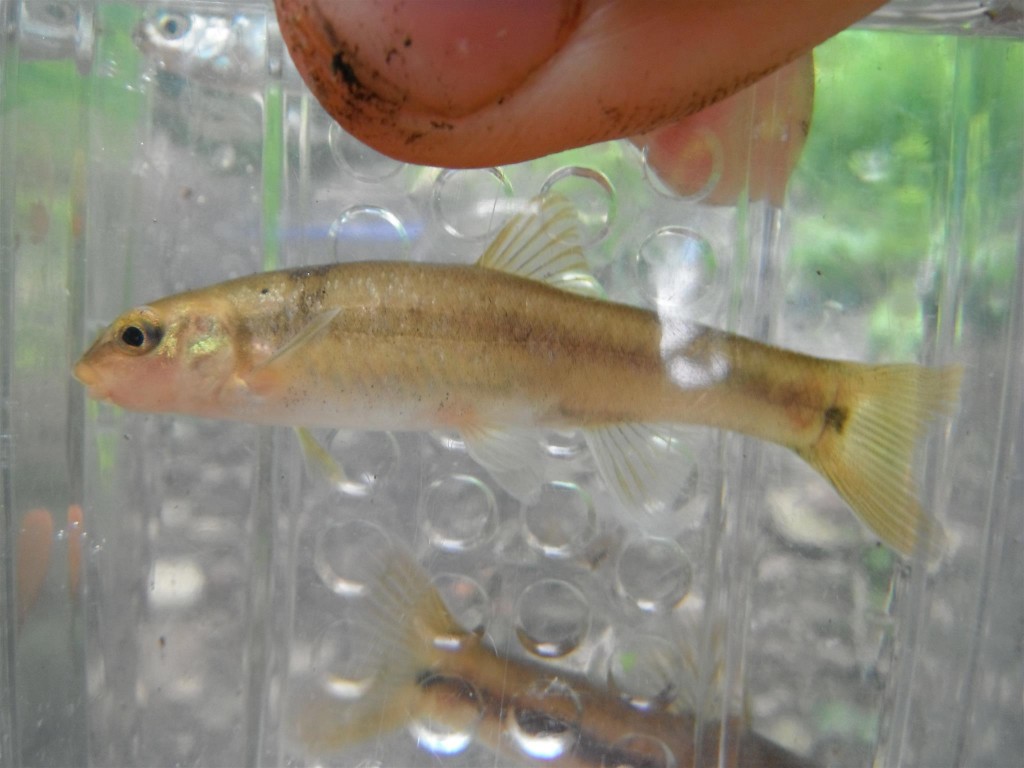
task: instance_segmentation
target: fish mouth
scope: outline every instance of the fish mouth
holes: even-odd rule
[[[94,399],[103,400],[107,399],[109,393],[100,387],[100,378],[93,366],[86,362],[84,358],[76,363],[72,370],[72,376],[86,387],[90,397]]]

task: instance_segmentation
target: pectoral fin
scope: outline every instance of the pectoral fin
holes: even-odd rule
[[[248,391],[257,396],[262,396],[275,389],[287,377],[289,365],[295,362],[295,354],[300,354],[306,349],[308,344],[326,330],[339,313],[341,309],[335,308],[321,312],[289,339],[267,359],[239,377],[239,381]]]
[[[560,289],[596,298],[605,298],[605,293],[596,279],[590,274],[580,243],[577,213],[567,198],[553,194],[531,200],[526,211],[515,216],[504,226],[478,261],[478,266],[505,272],[547,283]]]
[[[290,356],[299,351],[307,344],[325,331],[340,312],[340,308],[331,308],[323,311],[314,316],[308,323],[289,339],[268,359],[253,369],[253,373],[261,373],[280,366],[287,362]]]

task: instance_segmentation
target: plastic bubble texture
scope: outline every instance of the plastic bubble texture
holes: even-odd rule
[[[496,764],[693,765],[670,729],[613,727],[612,710],[640,719],[692,717],[690,732],[714,733],[724,714],[727,746],[755,734],[819,765],[996,766],[1016,764],[1024,749],[1021,467],[1024,384],[1023,27],[1020,0],[898,0],[816,50],[814,117],[782,206],[750,198],[733,162],[753,127],[699,138],[709,172],[674,192],[633,142],[615,141],[506,167],[461,170],[413,166],[379,155],[332,122],[307,91],[284,49],[270,0],[150,2],[0,0],[0,562],[0,724],[0,765],[474,766]],[[699,427],[679,433],[663,478],[673,492],[653,511],[627,511],[605,486],[580,432],[538,432],[535,446],[545,481],[530,498],[513,498],[469,453],[459,434],[313,431],[329,462],[317,466],[289,429],[126,411],[88,399],[68,368],[101,329],[124,310],[172,293],[274,268],[374,259],[472,263],[526,199],[557,192],[577,208],[586,261],[609,297],[820,356],[884,362],[960,363],[966,371],[958,414],[935,429],[918,458],[921,499],[946,530],[945,553],[931,571],[880,546],[818,476],[785,451]],[[393,621],[399,597],[380,586],[393,547],[410,553],[462,629]],[[343,744],[310,748],[296,734],[305,701],[337,707],[339,727],[369,701],[376,725]],[[434,673],[431,660],[478,652],[523,663],[532,674],[502,701],[496,668],[475,663]],[[399,643],[427,638],[432,657],[402,668],[381,664]],[[765,84],[764,102],[782,114],[784,95]],[[400,718],[387,703],[410,704]]]

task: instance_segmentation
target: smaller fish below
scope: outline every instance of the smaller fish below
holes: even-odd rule
[[[721,723],[705,722],[699,747],[695,738],[697,716],[671,708],[642,710],[578,674],[500,655],[475,633],[466,631],[452,616],[424,570],[404,548],[391,544],[367,555],[369,573],[360,603],[364,610],[355,618],[345,644],[359,649],[357,664],[345,663],[342,684],[325,669],[322,681],[296,693],[289,707],[291,738],[315,757],[321,757],[407,727],[425,746],[449,753],[467,748],[474,739],[494,752],[500,763],[548,764],[565,768],[600,768],[604,766],[676,766],[682,768],[704,767],[717,766]],[[750,730],[736,716],[728,723],[735,747],[724,764],[730,768],[810,768],[810,762]],[[427,733],[448,735],[435,743]]]
[[[658,509],[667,482],[677,476],[674,427],[690,423],[727,429],[790,448],[828,479],[866,525],[887,544],[905,555],[913,554],[923,532],[932,555],[940,551],[941,530],[918,504],[912,469],[914,454],[932,419],[954,408],[960,381],[959,369],[821,360],[691,322],[680,310],[661,308],[656,312],[610,301],[588,271],[581,247],[577,213],[563,197],[527,200],[474,265],[374,261],[330,264],[258,274],[165,298],[126,312],[104,331],[73,368],[92,396],[135,410],[178,413],[274,425],[400,431],[458,429],[470,453],[511,494],[522,499],[536,493],[546,480],[537,429],[581,429],[604,483],[628,510]]]

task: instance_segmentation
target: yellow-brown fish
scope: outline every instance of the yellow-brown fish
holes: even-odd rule
[[[294,695],[289,718],[295,741],[319,757],[406,727],[426,744],[448,738],[464,749],[473,738],[495,752],[501,765],[530,759],[563,768],[605,768],[609,766],[659,767],[810,768],[810,761],[745,728],[740,717],[730,717],[728,727],[732,735],[724,761],[718,762],[720,722],[705,722],[698,739],[696,715],[672,703],[644,710],[577,673],[501,655],[477,634],[466,630],[452,617],[427,574],[406,550],[393,545],[367,555],[368,576],[363,586],[360,611],[345,633],[350,652],[337,677],[333,669],[320,669],[321,680]]]
[[[671,311],[654,312],[609,301],[588,272],[580,247],[576,211],[561,197],[532,200],[498,234],[476,265],[370,262],[307,267],[253,275],[166,298],[127,312],[106,329],[73,369],[92,395],[134,410],[182,413],[267,424],[382,430],[459,429],[470,453],[515,495],[527,495],[542,482],[534,427],[582,428],[605,483],[629,506],[644,506],[665,471],[663,425],[700,424],[736,431],[789,447],[830,480],[862,520],[886,543],[905,554],[913,553],[919,532],[928,528],[933,545],[940,534],[917,503],[911,465],[916,445],[933,416],[951,409],[959,388],[959,369],[867,364],[817,359],[694,323]]]

